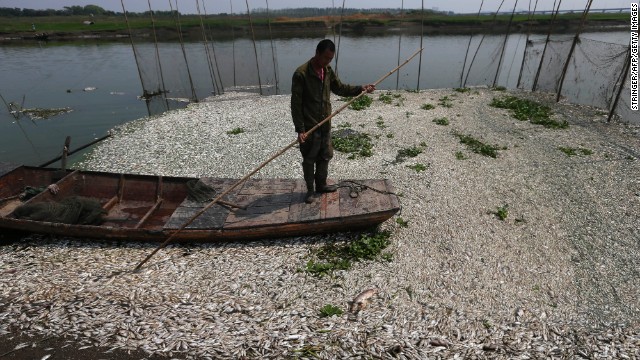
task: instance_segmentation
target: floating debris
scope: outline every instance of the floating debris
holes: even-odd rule
[[[64,108],[48,108],[50,109],[42,108],[33,108],[21,109],[21,113],[28,115],[31,119],[35,120],[42,119],[47,119],[54,116],[70,112],[73,110],[70,108],[66,107]]]
[[[88,92],[93,91],[97,89],[96,87],[85,87],[83,90],[83,91]]]

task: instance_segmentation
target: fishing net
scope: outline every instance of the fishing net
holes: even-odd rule
[[[493,85],[500,62],[500,58],[504,41],[504,36],[487,36],[483,35],[477,45],[478,46],[471,45],[471,51],[469,54],[470,60],[467,64],[464,86],[478,86],[482,85],[491,86]],[[479,60],[484,58],[484,62]]]
[[[103,221],[103,216],[106,212],[98,201],[90,198],[74,196],[66,198],[59,202],[48,202],[25,204],[18,207],[14,210],[13,215],[16,219],[21,219],[37,221],[43,221],[68,224],[97,225]]]

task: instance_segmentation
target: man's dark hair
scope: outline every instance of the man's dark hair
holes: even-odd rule
[[[316,49],[316,53],[320,53],[318,54],[324,53],[327,49],[331,51],[331,52],[335,52],[335,44],[329,39],[325,39],[321,41],[317,45]]]

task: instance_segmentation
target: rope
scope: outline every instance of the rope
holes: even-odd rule
[[[361,192],[367,189],[369,189],[375,192],[386,195],[393,195],[398,196],[397,194],[392,192],[380,190],[372,187],[365,184],[361,183],[351,180],[342,180],[335,188],[350,188],[350,197],[354,198],[358,197]]]

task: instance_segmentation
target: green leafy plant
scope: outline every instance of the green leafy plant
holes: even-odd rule
[[[481,154],[481,155],[490,157],[495,158],[497,157],[497,150],[506,149],[505,147],[499,148],[501,147],[486,144],[474,138],[471,135],[453,134],[460,138],[460,142],[466,145],[475,153]]]
[[[392,133],[387,133],[386,137],[389,138],[394,138],[394,134]]]
[[[444,117],[440,117],[442,118],[436,118],[431,121],[439,125],[445,126],[449,125],[449,121],[448,118]]]
[[[345,136],[333,136],[333,145],[336,150],[342,152],[352,154],[348,157],[352,159],[359,155],[359,156],[368,157],[372,156],[372,150],[373,146],[371,139],[369,135],[364,133],[357,133],[353,134],[349,134]]]
[[[565,119],[561,122],[551,119],[552,112],[550,107],[541,104],[531,100],[523,99],[513,96],[507,96],[502,98],[494,98],[490,104],[490,106],[507,109],[511,110],[512,116],[517,119],[523,121],[529,121],[533,124],[541,125],[548,128],[567,128],[568,124]]]
[[[435,108],[435,106],[431,104],[427,103],[426,103],[421,106],[421,109],[426,110],[431,110]]]
[[[493,214],[497,216],[500,220],[504,221],[508,216],[508,204],[504,204],[506,205],[497,208],[497,209]]]
[[[338,307],[330,304],[327,304],[319,310],[319,313],[320,317],[330,317],[334,315],[338,315],[339,316],[343,314],[343,310]]]
[[[386,104],[390,104],[392,103],[394,98],[390,92],[386,92],[379,95],[378,100]]]
[[[440,97],[438,104],[442,106],[447,108],[451,108],[453,106],[452,99],[449,98],[449,96],[445,96],[441,98]]]
[[[461,93],[465,93],[471,91],[471,89],[466,87],[462,88],[455,88],[454,90],[457,92]]]
[[[420,147],[412,146],[414,147],[406,148],[398,150],[394,163],[398,163],[403,162],[406,158],[411,157],[415,157],[422,153],[423,151],[422,147]]]
[[[235,135],[240,134],[245,132],[244,128],[238,127],[228,131],[227,130],[227,134],[230,135]]]
[[[308,260],[305,271],[316,276],[322,276],[337,270],[346,270],[350,269],[353,263],[368,260],[374,260],[380,256],[385,248],[391,243],[389,239],[392,234],[388,231],[380,231],[375,233],[361,234],[358,239],[345,245],[328,244],[324,246],[315,253],[316,260]]]
[[[350,108],[354,110],[359,111],[367,108],[371,105],[373,101],[371,97],[367,95],[363,95],[355,100],[350,104]]]
[[[378,128],[383,129],[387,127],[387,125],[385,125],[384,120],[383,121],[382,117],[378,117],[376,124]]]
[[[575,156],[579,154],[579,153],[583,155],[592,155],[593,151],[589,149],[583,148],[562,147],[557,148],[560,150],[568,156]]]
[[[496,91],[506,91],[506,87],[502,86],[496,86],[491,88],[493,89],[491,90]]]
[[[398,217],[397,219],[396,217],[396,222],[399,226],[404,228],[408,227],[408,221],[404,220],[402,217]]]
[[[416,171],[417,172],[425,171],[428,167],[428,165],[425,165],[421,163],[417,163],[413,165],[407,165],[407,167],[412,169]]]
[[[455,154],[456,159],[459,160],[464,160],[468,158],[464,155],[464,153],[460,151],[459,152],[458,150]]]
[[[344,122],[346,123],[342,123],[338,125],[338,128],[351,128],[352,126],[352,124],[348,122]]]

